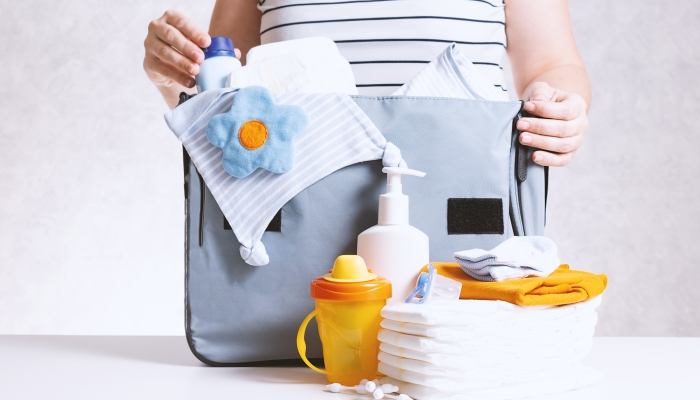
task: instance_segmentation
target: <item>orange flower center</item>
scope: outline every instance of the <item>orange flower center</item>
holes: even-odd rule
[[[251,120],[244,123],[239,130],[239,140],[243,147],[249,150],[254,150],[263,146],[268,138],[268,131],[263,122],[256,120]]]

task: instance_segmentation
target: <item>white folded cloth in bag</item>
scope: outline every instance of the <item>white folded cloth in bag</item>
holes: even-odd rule
[[[380,379],[382,384],[388,383],[399,387],[400,392],[419,400],[466,400],[489,399],[518,399],[544,396],[574,390],[594,383],[602,379],[602,375],[596,370],[579,365],[574,367],[568,374],[552,379],[546,379],[534,382],[526,382],[465,391],[461,393],[451,393],[443,390],[407,382],[390,377]]]
[[[446,48],[436,59],[432,61],[417,75],[397,90],[393,95],[420,96],[446,97],[455,98],[497,101],[509,101],[508,93],[489,83],[471,62],[453,43]]]
[[[522,307],[504,301],[482,300],[466,300],[437,302],[422,305],[418,304],[398,303],[386,306],[381,311],[381,317],[390,320],[428,325],[463,326],[469,327],[492,320],[524,318],[534,321],[549,321],[583,312],[585,310],[595,310],[601,303],[603,295],[600,295],[588,301],[564,306],[542,306]]]
[[[341,55],[336,45],[330,38],[324,37],[311,37],[307,38],[288,40],[260,45],[251,48],[246,55],[246,62],[248,65],[264,61],[267,59],[296,51],[303,50],[309,51],[317,54],[336,55]]]
[[[307,93],[342,93],[352,95],[357,94],[354,76],[350,65],[346,59],[339,54],[317,52],[309,49],[299,49],[272,57],[266,58],[262,61],[248,64],[231,72],[226,86],[232,88],[241,88],[249,86],[262,86],[268,88],[273,94]]]
[[[479,281],[500,281],[531,276],[547,277],[560,266],[560,260],[557,254],[557,246],[551,239],[541,236],[515,236],[508,239],[491,250],[473,249],[454,253],[455,260],[466,274]]]

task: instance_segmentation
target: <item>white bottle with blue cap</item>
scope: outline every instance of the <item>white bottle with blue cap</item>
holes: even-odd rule
[[[423,177],[426,173],[405,168],[391,167],[385,167],[382,171],[387,174],[387,189],[385,194],[380,195],[379,206],[378,224],[362,232],[358,237],[357,254],[363,258],[368,268],[376,274],[390,280],[392,287],[392,298],[386,301],[390,304],[404,301],[415,285],[417,277],[422,267],[429,263],[429,239],[427,235],[418,229],[409,225],[409,197],[402,193],[401,175],[408,175]]]
[[[211,43],[209,47],[203,49],[205,59],[200,66],[200,72],[195,78],[198,91],[200,93],[207,90],[224,88],[229,74],[234,70],[241,67],[241,63],[236,57],[232,40],[227,37],[218,36],[211,38]]]

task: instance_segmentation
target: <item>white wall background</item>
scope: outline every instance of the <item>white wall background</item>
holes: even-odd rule
[[[0,334],[86,334],[183,335],[183,201],[180,145],[163,124],[164,105],[141,69],[146,24],[168,8],[180,9],[206,28],[214,1],[0,1],[0,158]],[[668,1],[648,0],[571,0],[571,11],[577,38],[595,89],[587,141],[571,165],[551,172],[548,232],[560,245],[562,257],[576,268],[609,274],[610,284],[600,315],[598,335],[700,336],[700,291],[692,290],[700,280],[700,247],[695,242],[700,235],[700,80],[700,2],[689,0]]]

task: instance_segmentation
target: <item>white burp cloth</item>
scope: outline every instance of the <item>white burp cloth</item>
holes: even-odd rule
[[[311,48],[301,48],[270,57],[265,57],[261,61],[253,62],[249,59],[246,66],[233,70],[230,74],[225,87],[240,88],[251,86],[262,86],[267,88],[274,94],[307,93],[342,93],[350,95],[357,94],[354,76],[349,62],[336,51],[334,52],[323,49],[319,51]]]
[[[464,54],[452,43],[436,59],[432,61],[417,75],[397,90],[391,95],[424,96],[443,97],[497,101],[509,101],[508,93],[490,84]]]
[[[473,249],[454,253],[455,260],[466,274],[477,280],[486,281],[498,281],[535,276],[544,277],[548,276],[560,266],[560,260],[557,254],[557,246],[552,240],[543,236],[513,236],[491,250]]]

